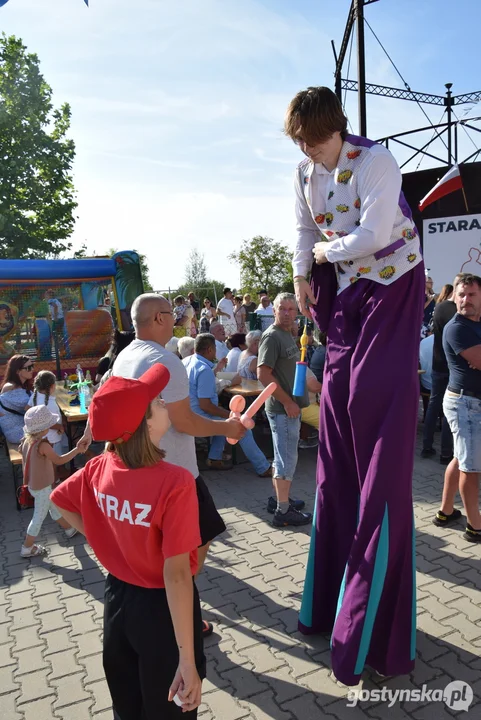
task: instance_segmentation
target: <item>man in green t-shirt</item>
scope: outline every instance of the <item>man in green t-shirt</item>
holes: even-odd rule
[[[274,300],[274,312],[275,322],[262,335],[259,347],[257,372],[259,381],[265,386],[272,382],[276,382],[278,386],[275,392],[266,402],[266,411],[272,433],[274,451],[273,474],[273,482],[277,498],[269,498],[268,510],[274,513],[273,526],[280,527],[291,525],[299,526],[310,523],[312,519],[311,513],[303,513],[304,501],[290,499],[290,489],[297,463],[301,409],[310,405],[306,387],[303,396],[294,398],[293,393],[296,363],[300,358],[300,352],[292,333],[298,311],[295,296],[290,293],[280,293]]]

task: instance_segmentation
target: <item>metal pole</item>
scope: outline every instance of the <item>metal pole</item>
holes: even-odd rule
[[[454,123],[454,156],[455,164],[457,164],[458,160],[458,123]]]
[[[447,90],[446,95],[445,104],[447,108],[447,118],[448,126],[447,130],[448,152],[448,166],[450,167],[452,163],[452,106],[453,102],[452,95],[451,91],[452,83],[446,83],[445,86]]]
[[[341,76],[341,68],[339,68],[339,60],[336,52],[335,47],[334,41],[331,41],[331,44],[334,56],[335,63],[336,67],[335,74],[335,91],[336,95],[342,104],[342,99]]]
[[[359,134],[365,138],[367,131],[366,96],[365,61],[364,19],[364,0],[355,0],[355,7],[357,27],[357,40],[358,62],[358,103],[359,125]]]

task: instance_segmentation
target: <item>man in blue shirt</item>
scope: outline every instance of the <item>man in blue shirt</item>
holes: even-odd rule
[[[191,356],[185,364],[189,381],[189,394],[191,407],[193,412],[213,420],[229,418],[229,411],[219,406],[214,372],[216,353],[216,342],[214,336],[208,333],[198,334],[195,343],[195,354]],[[239,443],[244,453],[253,465],[259,477],[271,477],[272,473],[271,465],[254,440],[251,430],[247,430],[243,438]],[[211,440],[207,463],[208,468],[212,470],[225,470],[229,468],[222,459],[225,442],[225,437],[214,437]]]
[[[467,517],[465,539],[471,542],[481,542],[481,516],[479,510],[479,474],[481,470],[481,284],[481,277],[469,274],[459,275],[453,292],[457,313],[445,327],[443,335],[443,345],[449,369],[449,381],[443,404],[444,413],[452,431],[454,443],[454,459],[447,468],[443,493],[442,505],[433,522],[439,526],[445,526],[458,519],[461,515],[460,511],[454,509],[454,499],[458,486]],[[459,465],[459,482],[456,470]]]

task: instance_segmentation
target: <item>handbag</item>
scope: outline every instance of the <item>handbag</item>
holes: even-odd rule
[[[29,490],[28,485],[28,473],[30,457],[34,444],[29,449],[26,460],[25,465],[23,476],[23,484],[18,488],[17,493],[17,498],[19,506],[23,509],[28,509],[34,507],[34,499]]]

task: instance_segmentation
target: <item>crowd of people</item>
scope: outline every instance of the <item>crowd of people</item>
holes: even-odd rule
[[[418,367],[430,396],[424,429],[422,457],[434,457],[433,438],[442,407],[444,415],[441,461],[447,465],[441,507],[433,521],[442,528],[462,517],[454,502],[459,489],[467,518],[465,540],[481,543],[478,487],[481,459],[481,277],[462,273],[437,299],[431,277],[426,278],[418,234],[401,190],[401,173],[387,148],[347,132],[347,119],[338,98],[326,87],[309,88],[295,95],[286,114],[285,132],[305,154],[295,173],[295,200],[298,236],[293,261],[295,294],[280,293],[272,301],[263,290],[257,307],[250,296],[234,296],[228,287],[216,306],[206,297],[201,308],[193,293],[170,300],[157,294],[143,294],[132,303],[133,335],[119,337],[101,364],[85,432],[74,450],[62,457],[48,441],[48,433],[61,433],[48,377],[42,377],[31,400],[34,363],[26,356],[11,358],[0,396],[0,422],[5,436],[22,441],[24,476],[37,503],[21,551],[22,558],[45,551],[35,540],[48,509],[68,536],[81,531],[109,573],[106,581],[103,660],[116,720],[197,717],[205,668],[202,639],[214,631],[202,617],[195,579],[206,559],[211,542],[226,529],[199,469],[195,438],[209,438],[207,470],[227,470],[225,438],[239,443],[258,476],[272,480],[273,492],[266,501],[275,528],[313,524],[299,622],[302,634],[330,633],[333,675],[345,685],[357,685],[367,664],[382,676],[411,673],[416,651],[415,536],[412,496],[412,477],[419,396]],[[250,431],[220,401],[222,390],[244,378],[277,385],[264,408],[274,455],[271,463]],[[300,447],[308,447],[310,438],[301,438],[302,421],[316,428],[317,466],[315,512],[308,512],[292,490]],[[87,449],[93,440],[106,443],[105,451],[54,489],[54,466]],[[306,386],[294,394],[296,367],[301,355],[299,337],[305,328],[308,337]],[[247,332],[251,312],[259,316],[260,328]],[[315,342],[312,320],[321,334]]]
[[[265,289],[261,289],[258,294],[259,301],[257,305],[248,293],[241,295],[234,295],[231,289],[226,287],[223,291],[223,296],[215,305],[209,297],[204,297],[202,307],[192,291],[185,296],[179,295],[174,298],[174,309],[175,315],[174,336],[178,338],[186,336],[195,338],[199,332],[204,333],[209,331],[211,325],[217,321],[224,328],[225,336],[229,337],[236,333],[246,333],[249,327],[249,319],[252,314],[259,315],[261,330],[265,329],[274,322],[273,305]]]

